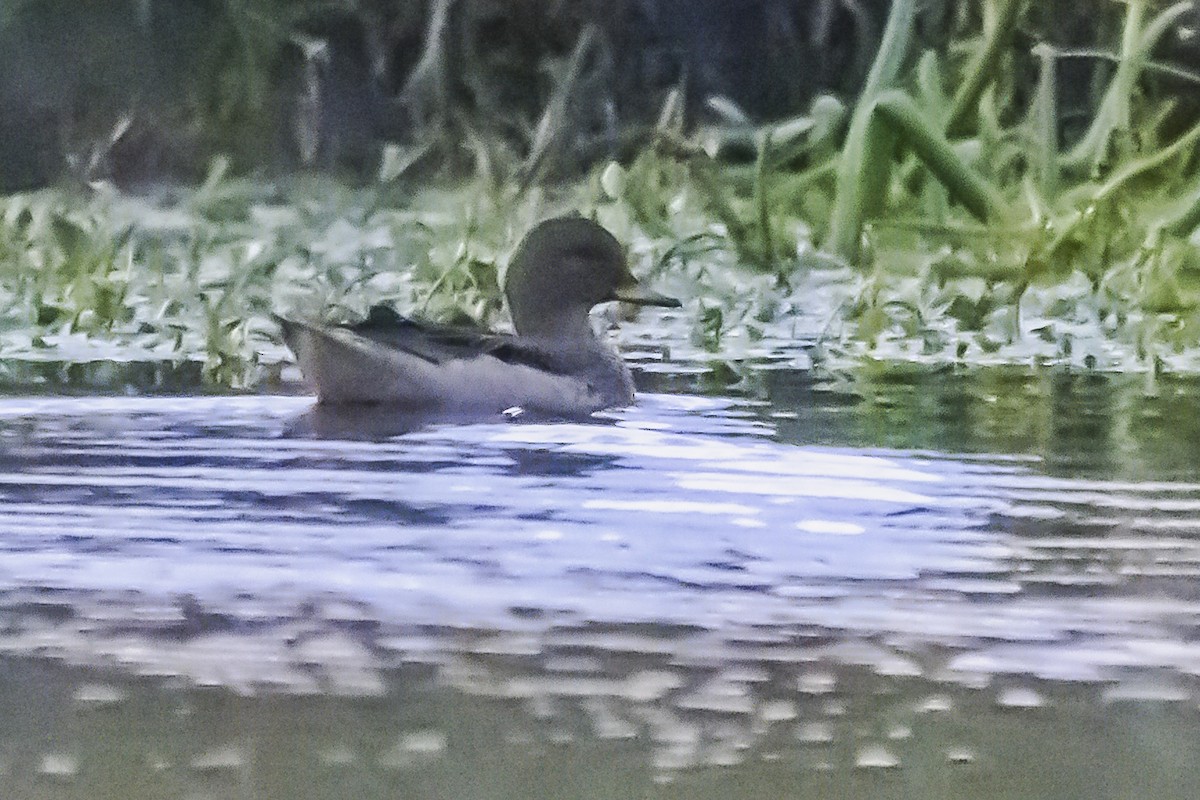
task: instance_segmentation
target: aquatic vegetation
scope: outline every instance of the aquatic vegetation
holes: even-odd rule
[[[719,125],[690,128],[681,91],[669,94],[656,123],[627,154],[568,180],[552,163],[573,122],[568,110],[599,35],[591,28],[580,36],[524,149],[512,147],[455,113],[445,117],[474,163],[474,173],[417,178],[413,166],[430,160],[432,145],[394,144],[383,148],[374,180],[354,187],[328,177],[252,178],[234,176],[226,159],[215,159],[199,186],[134,198],[81,172],[78,187],[0,197],[0,358],[45,361],[131,360],[193,364],[212,386],[249,387],[276,380],[284,353],[269,315],[273,310],[352,320],[377,301],[445,321],[502,322],[500,275],[520,236],[539,218],[571,208],[596,218],[628,245],[634,271],[689,302],[682,311],[624,324],[620,336],[633,349],[738,375],[738,363],[815,362],[834,369],[872,359],[951,363],[1059,363],[1099,369],[1200,370],[1200,160],[1200,124],[1178,110],[1178,93],[1156,88],[1155,74],[1195,84],[1200,77],[1155,60],[1156,48],[1177,30],[1188,5],[1135,0],[1104,9],[1121,23],[1114,51],[1076,51],[1038,40],[1027,55],[1014,45],[1029,8],[1012,0],[996,0],[962,16],[951,49],[914,53],[915,2],[893,2],[884,40],[857,100],[850,104],[822,95],[799,117],[757,127],[728,100],[711,99]],[[1113,62],[1086,118],[1064,123],[1059,67],[1080,57]]]
[[[779,264],[779,253],[821,251],[862,278],[861,287],[834,321],[840,332],[825,338],[826,352],[940,360],[1045,360],[1111,367],[1196,367],[1195,348],[1200,342],[1200,284],[1196,280],[1200,124],[1179,132],[1176,98],[1147,92],[1142,81],[1151,69],[1166,69],[1150,60],[1152,52],[1191,6],[1181,2],[1161,9],[1147,0],[1126,2],[1117,63],[1087,128],[1070,145],[1060,145],[1055,72],[1058,59],[1077,56],[1042,42],[1033,48],[1040,75],[1028,100],[1012,86],[1011,39],[1023,5],[1006,0],[985,4],[978,35],[961,70],[933,51],[924,53],[912,75],[904,71],[916,4],[897,0],[879,54],[852,113],[839,151],[744,174],[742,182],[711,180],[724,166],[704,149],[673,141],[666,152],[687,164],[745,263],[776,271],[791,286],[802,282],[806,271],[798,262]],[[760,164],[768,158],[775,128],[768,125],[756,136]],[[816,131],[816,105],[808,118],[788,125]],[[1200,76],[1173,69],[1183,79],[1200,83]]]

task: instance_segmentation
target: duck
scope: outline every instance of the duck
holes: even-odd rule
[[[644,287],[634,278],[618,240],[600,224],[581,216],[562,216],[540,222],[524,236],[507,269],[503,290],[515,333],[498,333],[467,326],[453,326],[407,317],[384,305],[372,306],[364,320],[350,324],[327,324],[275,316],[285,341],[321,406],[384,405],[411,412],[500,413],[516,409],[574,418],[634,403],[634,386],[631,374],[619,352],[596,335],[589,316],[593,306],[617,300],[638,305],[679,308],[680,301]]]

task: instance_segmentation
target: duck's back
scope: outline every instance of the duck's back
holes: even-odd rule
[[[492,413],[516,406],[560,415],[581,415],[606,407],[627,405],[633,401],[632,378],[618,354],[595,338],[553,346],[527,338],[460,327],[439,325],[403,317],[390,310],[375,311],[364,322],[346,326],[329,326],[279,319],[287,343],[296,355],[302,372],[316,391],[322,404],[365,403],[389,404],[408,409],[449,409]]]

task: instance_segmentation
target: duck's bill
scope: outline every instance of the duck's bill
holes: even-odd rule
[[[618,288],[615,293],[615,299],[625,302],[641,305],[650,305],[671,308],[678,308],[682,305],[679,300],[656,292],[639,285],[632,285]]]

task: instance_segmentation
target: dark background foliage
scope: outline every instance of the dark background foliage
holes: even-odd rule
[[[471,168],[480,160],[465,143],[486,142],[493,155],[525,157],[533,146],[536,125],[567,77],[573,52],[579,60],[562,109],[571,134],[554,147],[554,168],[560,171],[632,151],[641,140],[639,131],[656,119],[669,92],[680,88],[691,125],[715,117],[707,99],[718,96],[753,122],[778,119],[803,111],[818,92],[852,97],[871,65],[890,4],[885,0],[451,0],[333,2],[266,0],[12,0],[0,14],[0,191],[39,186],[66,176],[112,178],[123,184],[198,177],[213,154],[230,154],[237,170],[321,167],[362,172],[374,167],[382,141],[429,144],[429,163],[439,168]],[[1022,55],[1038,39],[1068,47],[1112,40],[1120,25],[1120,4],[1034,3],[1012,45]],[[976,29],[982,3],[930,0],[919,16],[919,48],[954,54],[954,36]],[[1063,63],[1061,85],[1085,109],[1109,65],[1081,59]],[[1197,47],[1176,37],[1170,57],[1179,64],[1197,61]],[[1030,89],[1033,67],[1013,79],[1019,90]]]

